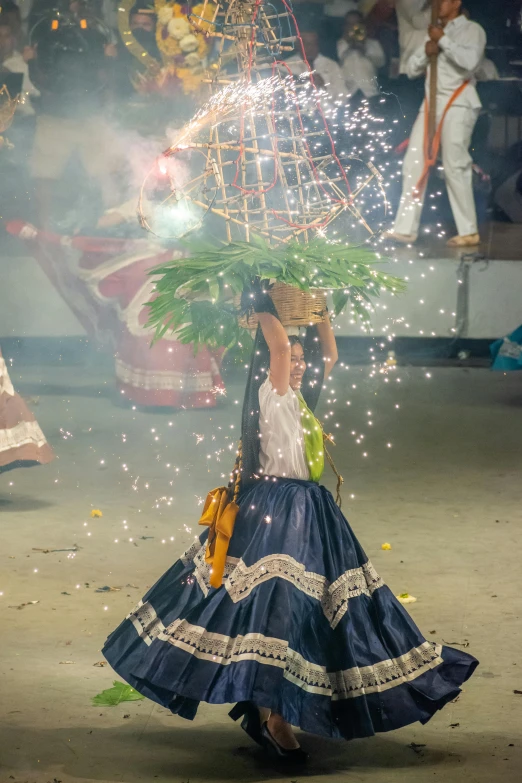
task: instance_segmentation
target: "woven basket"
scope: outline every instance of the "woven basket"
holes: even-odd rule
[[[283,283],[275,282],[270,290],[270,294],[282,324],[286,327],[292,327],[307,326],[320,323],[324,320],[324,314],[327,304],[326,293],[319,289],[313,293],[309,293],[295,287]],[[239,326],[248,329],[256,329],[258,324],[258,317],[256,313],[252,313],[249,317],[243,315],[239,319]],[[239,297],[235,302],[239,307]]]

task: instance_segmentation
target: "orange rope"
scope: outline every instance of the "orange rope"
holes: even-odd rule
[[[426,187],[430,171],[436,163],[440,147],[444,120],[449,110],[471,81],[467,80],[453,93],[445,108],[442,116],[435,133],[430,150],[429,129],[429,106],[428,97],[426,96],[424,109],[425,113],[424,136],[424,168],[420,178],[414,190],[414,195],[419,198]]]

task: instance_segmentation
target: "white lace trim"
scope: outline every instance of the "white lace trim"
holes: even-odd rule
[[[41,429],[36,421],[22,421],[13,427],[8,429],[0,429],[0,453],[6,451],[19,448],[25,445],[33,445],[39,448],[46,444],[46,440]]]
[[[165,626],[161,620],[157,615],[152,605],[148,602],[144,602],[140,600],[136,607],[130,612],[126,619],[130,620],[134,626],[142,640],[149,646],[155,638],[159,637],[165,630]]]
[[[180,559],[184,566],[187,566],[193,562],[195,556],[200,550],[202,546],[198,538],[181,556]]]
[[[285,579],[307,595],[320,602],[322,609],[332,628],[336,627],[346,612],[350,598],[364,594],[369,596],[384,583],[369,561],[360,568],[348,570],[331,585],[325,577],[305,570],[304,566],[288,555],[269,555],[248,568],[241,559],[228,557],[225,565],[224,586],[235,604],[249,595],[257,585],[276,577]],[[184,621],[177,620],[166,630],[150,603],[140,601],[137,606],[128,616],[143,640],[149,645],[157,636],[172,642],[169,634],[183,628]],[[210,566],[205,560],[206,545],[197,540],[180,558],[185,567],[194,564],[193,575],[205,597],[210,593]],[[298,654],[290,651],[296,662],[293,670],[288,674],[289,678],[299,679],[301,670]],[[252,660],[262,660],[264,654],[261,648],[254,652],[244,649],[240,644],[238,655],[252,654]],[[191,631],[189,641],[179,638],[180,645],[189,644],[194,635],[205,634],[205,629],[190,625],[197,631]],[[209,660],[225,659],[228,655],[216,652],[213,647]],[[206,634],[204,639],[230,639],[216,634]],[[255,634],[244,637],[250,643],[253,638],[264,639],[261,635]],[[313,665],[305,662],[309,671],[320,672],[321,667],[312,670]],[[322,687],[311,682],[310,687]]]
[[[289,555],[277,554],[264,557],[251,566],[246,566],[241,558],[224,584],[234,604],[245,598],[260,584],[274,578],[282,578],[312,598],[318,600],[332,628],[336,627],[346,612],[349,599],[363,594],[371,596],[375,590],[383,586],[383,582],[369,561],[361,567],[346,571],[332,584],[322,575],[306,571],[303,565]]]
[[[325,667],[311,663],[289,647],[287,641],[258,634],[249,634],[232,637],[206,631],[203,627],[192,625],[186,620],[176,620],[159,635],[161,639],[201,659],[225,666],[242,661],[250,660],[284,669],[283,676],[307,692],[326,696],[335,701],[383,691],[412,680],[442,663],[441,646],[428,641],[397,658],[382,661],[373,665],[332,672],[328,672]]]
[[[198,371],[196,375],[174,370],[169,371],[149,370],[132,366],[120,359],[116,359],[115,368],[117,378],[123,383],[146,390],[168,390],[192,392],[202,392],[209,391],[213,386],[213,377],[211,372]]]
[[[285,677],[308,692],[327,695],[335,701],[383,691],[417,678],[429,670],[443,663],[441,656],[441,646],[427,641],[419,647],[412,649],[407,653],[394,659],[388,659],[366,667],[356,667],[335,672],[327,672],[326,668],[309,662],[296,652],[291,649],[285,673]]]
[[[177,620],[165,629],[162,639],[177,647],[181,648],[198,658],[211,661],[222,665],[226,665],[244,660],[256,660],[262,663],[284,667],[287,655],[288,645],[286,641],[254,633],[230,637],[220,634],[207,632],[205,628],[192,625],[186,620]]]
[[[206,548],[206,544],[201,545],[198,539],[181,557],[181,561],[186,566],[194,565],[193,575],[206,598],[211,588],[210,581],[210,575],[211,567],[205,560]],[[238,558],[234,558],[229,556],[226,560],[223,579],[226,580],[233,572],[240,561]]]
[[[211,566],[205,561],[206,545],[203,545],[193,559],[194,563],[194,576],[205,597],[207,596],[211,587],[210,582]],[[239,558],[227,557],[226,559],[223,577],[223,581],[226,581],[231,574],[235,571],[239,562]]]

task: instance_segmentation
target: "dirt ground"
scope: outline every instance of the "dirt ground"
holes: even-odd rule
[[[229,448],[238,434],[241,387],[233,384],[217,410],[145,413],[126,408],[114,396],[109,368],[15,367],[11,380],[30,402],[59,459],[49,466],[11,472],[0,477],[1,566],[0,733],[0,783],[83,783],[144,782],[203,783],[277,781],[404,783],[476,783],[518,783],[522,766],[522,634],[519,591],[521,550],[522,376],[494,374],[479,368],[401,368],[386,382],[368,377],[368,368],[340,368],[324,402],[337,433],[336,464],[345,477],[344,510],[375,566],[396,594],[407,591],[419,600],[408,609],[427,637],[463,647],[480,659],[480,666],[460,697],[425,726],[414,725],[391,734],[349,743],[328,741],[304,734],[299,739],[313,757],[306,771],[290,775],[269,765],[243,732],[227,718],[227,706],[202,706],[194,723],[186,722],[146,700],[99,708],[90,699],[117,679],[108,667],[97,666],[105,638],[198,533],[199,504],[209,488],[217,485],[232,466]],[[99,508],[104,516],[91,518],[91,510]],[[391,552],[380,549],[385,541],[392,545]]]

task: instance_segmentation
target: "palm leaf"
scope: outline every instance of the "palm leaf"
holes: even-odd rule
[[[249,333],[238,325],[236,312],[231,299],[249,286],[254,278],[277,280],[308,291],[319,287],[333,292],[334,311],[337,316],[348,304],[360,320],[367,324],[373,301],[385,291],[395,294],[405,290],[405,282],[379,269],[385,263],[368,247],[356,247],[334,244],[320,237],[314,238],[306,247],[294,241],[272,249],[261,236],[253,236],[250,242],[239,241],[215,247],[203,242],[184,242],[190,257],[162,263],[148,272],[155,278],[154,296],[149,305],[148,326],[154,328],[154,342],[170,331],[174,331],[183,343],[193,343],[196,350],[201,345],[230,348],[237,345],[252,345]]]
[[[125,683],[114,681],[113,683],[113,687],[105,690],[92,698],[92,702],[93,706],[114,706],[124,702],[130,701],[143,700],[144,696],[136,691],[129,685]]]

